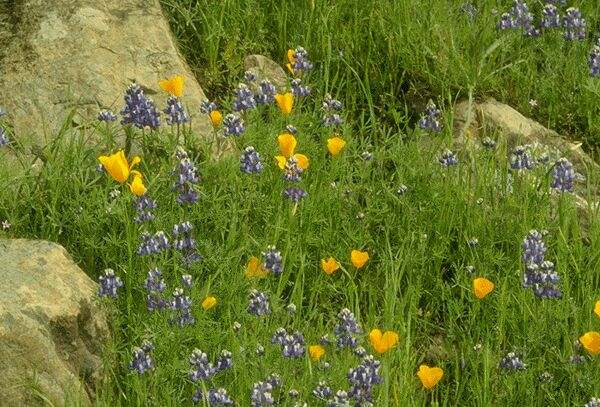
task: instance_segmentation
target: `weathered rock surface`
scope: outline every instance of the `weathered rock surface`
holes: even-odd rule
[[[100,353],[102,344],[109,336],[106,319],[93,302],[96,297],[97,286],[69,257],[65,250],[59,245],[44,241],[0,239],[0,406],[26,406],[47,405],[34,395],[32,388],[36,388],[56,406],[63,405],[67,396],[89,403],[101,364]]]
[[[207,117],[199,112],[200,103],[206,97],[178,52],[158,0],[19,0],[15,1],[0,1],[0,106],[6,107],[18,139],[44,145],[44,139],[56,135],[71,108],[78,109],[72,121],[76,125],[96,117],[100,109],[111,109],[117,113],[123,107],[123,93],[127,86],[134,81],[140,84],[163,110],[167,95],[159,89],[157,81],[177,74],[185,75],[186,81],[183,99],[192,117],[192,127],[198,134],[209,135],[211,127]]]
[[[256,54],[247,56],[244,60],[244,66],[246,70],[254,73],[260,79],[258,80],[266,79],[272,82],[278,89],[282,89],[288,86],[288,76],[280,64],[279,64],[267,57]]]

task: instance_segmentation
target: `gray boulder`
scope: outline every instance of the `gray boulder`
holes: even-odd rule
[[[69,258],[65,250],[59,245],[44,241],[0,239],[0,373],[0,406],[29,406],[46,405],[43,398],[60,407],[70,400],[89,405],[94,396],[94,387],[101,369],[101,349],[109,334],[106,318],[95,303],[98,286]]]

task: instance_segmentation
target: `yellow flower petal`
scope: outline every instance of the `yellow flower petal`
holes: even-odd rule
[[[210,112],[210,119],[213,126],[215,128],[219,127],[221,125],[223,118],[223,116],[221,112],[217,110],[214,110]]]
[[[138,156],[134,156],[131,161],[131,162],[129,166],[130,171],[131,169],[132,168],[141,162],[141,158]],[[127,161],[126,160],[123,152],[123,160]]]
[[[306,170],[309,166],[309,160],[307,156],[303,154],[295,154],[294,157],[296,160],[298,165],[302,170]]]
[[[344,147],[346,143],[342,138],[338,137],[332,137],[334,138],[329,138],[327,141],[327,147],[330,154],[334,156],[339,154]]]
[[[368,252],[365,252],[357,250],[352,250],[351,253],[351,261],[354,266],[358,269],[362,268],[366,263],[369,259],[369,255]]]
[[[133,180],[129,186],[132,193],[138,197],[143,195],[146,193],[147,189],[144,185],[142,180],[141,173],[139,176],[135,176]]]
[[[485,278],[477,278],[473,280],[473,287],[475,296],[479,299],[482,299],[492,292],[495,286],[491,281]]]
[[[579,341],[588,352],[594,355],[600,354],[600,333],[593,331],[588,332],[579,338]]]
[[[124,183],[129,177],[129,171],[130,167],[122,149],[116,153],[109,156],[100,156],[99,160],[109,175],[119,183]]]
[[[245,275],[246,278],[262,278],[267,277],[268,271],[262,267],[262,263],[258,257],[252,256],[249,260],[246,266],[246,270]]]
[[[275,99],[279,108],[284,115],[289,115],[291,112],[293,107],[294,97],[292,93],[291,92],[287,92],[283,94],[277,94],[275,95]]]
[[[159,81],[159,86],[165,91],[177,97],[181,97],[183,93],[184,85],[184,77],[180,75],[176,75],[168,79]]]
[[[331,257],[327,258],[329,259],[321,259],[321,267],[324,272],[329,275],[333,274],[336,271],[340,268],[340,265],[335,258]]]
[[[435,387],[442,378],[444,374],[443,370],[438,367],[429,367],[423,363],[419,368],[417,375],[421,381],[424,387],[429,390]]]
[[[287,58],[289,63],[292,64],[295,62],[294,51],[293,49],[288,49],[287,54]]]
[[[283,170],[284,169],[287,162],[287,159],[283,156],[276,156],[275,158],[277,162],[278,167]]]
[[[286,158],[290,158],[294,153],[297,143],[296,138],[291,134],[287,133],[283,133],[277,137],[277,141],[279,146],[280,154]]]
[[[373,329],[369,335],[369,339],[371,344],[375,350],[379,353],[383,353],[387,351],[393,347],[398,342],[399,336],[396,332],[392,331],[387,331],[384,333],[378,329]]]
[[[319,361],[326,352],[323,346],[319,345],[312,345],[310,346],[309,347],[309,354],[312,360],[317,361]]]
[[[598,300],[595,305],[594,312],[599,318],[600,316],[600,300]]]
[[[214,307],[217,303],[217,299],[213,296],[208,296],[202,301],[201,306],[202,306],[204,310],[208,310]]]

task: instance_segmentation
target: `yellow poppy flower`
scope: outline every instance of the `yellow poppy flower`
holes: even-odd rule
[[[292,93],[291,92],[287,92],[283,94],[277,94],[275,95],[275,99],[279,108],[284,115],[288,115],[291,113],[293,106],[294,101],[294,97]]]
[[[317,361],[319,361],[326,352],[323,346],[319,345],[312,345],[310,346],[309,347],[309,354],[312,360]]]
[[[249,260],[246,266],[246,270],[245,275],[246,278],[263,278],[267,276],[268,270],[264,269],[261,262],[259,258],[252,256]]]
[[[119,150],[118,152],[109,156],[101,156],[98,158],[101,163],[110,176],[118,182],[122,183],[126,182],[130,175],[131,168],[141,162],[141,157],[135,156],[129,164],[123,150]]]
[[[289,158],[293,156],[297,145],[297,140],[292,134],[288,133],[283,133],[278,136],[277,141],[279,146],[280,154],[286,158]]]
[[[309,161],[308,157],[302,154],[294,154],[293,157],[295,158],[298,165],[302,170],[306,170],[309,166]],[[285,167],[287,162],[287,158],[283,156],[275,156],[275,158],[277,162],[278,167],[283,170]]]
[[[329,138],[327,141],[327,147],[329,152],[332,156],[336,156],[337,155],[341,152],[344,147],[346,143],[342,138],[338,137],[332,137],[334,138]]]
[[[473,287],[475,296],[479,299],[482,299],[492,292],[495,286],[491,281],[485,278],[480,278],[473,279]]]
[[[217,110],[214,110],[210,112],[210,119],[213,126],[215,128],[219,127],[221,125],[223,118],[223,116],[221,112]]]
[[[598,300],[595,305],[594,312],[599,318],[600,316],[600,300]]]
[[[373,329],[369,335],[369,339],[371,344],[376,351],[381,354],[387,351],[397,344],[399,337],[398,333],[391,331],[387,331],[383,333],[378,329]]]
[[[159,81],[159,86],[165,91],[177,97],[181,97],[183,93],[184,85],[184,77],[180,75],[176,75],[171,78]]]
[[[587,351],[594,355],[600,354],[600,333],[593,331],[588,332],[579,338],[579,341]]]
[[[365,252],[357,250],[352,250],[351,253],[351,261],[354,266],[358,269],[362,268],[367,262],[369,260],[369,256],[368,252]]]
[[[329,259],[321,259],[321,267],[326,274],[330,275],[332,274],[340,268],[340,265],[335,258],[331,257],[327,258]]]
[[[213,296],[208,296],[202,301],[201,306],[202,306],[204,310],[208,310],[214,307],[217,303],[217,299]]]
[[[425,388],[429,390],[435,387],[442,378],[444,373],[442,369],[438,367],[430,367],[422,363],[419,368],[417,375]]]
[[[132,171],[132,173],[135,172],[135,174],[133,180],[129,186],[132,193],[138,197],[144,195],[147,191],[147,189],[143,183],[142,175],[138,172],[136,171]]]
[[[289,63],[292,64],[295,62],[294,52],[296,52],[292,49],[288,49],[287,54],[287,58]]]

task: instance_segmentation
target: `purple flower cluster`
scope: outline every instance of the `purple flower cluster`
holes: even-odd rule
[[[418,124],[421,129],[432,132],[437,133],[442,132],[442,124],[440,120],[441,112],[432,100],[428,101],[423,117],[420,120]]]
[[[310,95],[311,91],[309,87],[302,85],[302,81],[300,78],[296,78],[291,81],[291,90],[295,97],[305,97]]]
[[[353,313],[348,308],[343,308],[338,314],[338,323],[334,329],[334,333],[337,339],[336,342],[339,348],[349,347],[350,348],[356,348],[358,342],[355,335],[360,334],[362,331]]]
[[[135,198],[133,202],[133,205],[137,213],[137,214],[134,220],[137,223],[141,223],[149,221],[152,221],[156,218],[152,212],[157,206],[155,201],[146,194],[143,195]]]
[[[533,16],[524,0],[514,0],[514,3],[510,11],[502,14],[501,19],[497,26],[500,29],[515,29],[522,28],[524,36],[535,37],[540,34],[540,30],[536,28],[533,23]]]
[[[530,153],[524,146],[517,146],[513,152],[511,156],[510,163],[511,169],[516,170],[528,169],[529,170],[533,169],[535,165],[535,162]]]
[[[272,394],[274,387],[271,383],[265,381],[265,382],[259,381],[261,382],[254,383],[252,388],[251,395],[251,407],[262,407],[271,406],[275,405],[275,400]]]
[[[198,388],[192,398],[193,403],[196,404],[201,401],[205,401],[210,407],[227,406],[233,406],[234,402],[229,396],[225,388],[220,388],[216,389],[212,388],[205,392]]]
[[[285,189],[283,193],[284,197],[285,197],[295,203],[297,203],[303,198],[309,195],[308,194],[305,190],[297,187],[290,187],[286,189]]]
[[[121,124],[126,125],[131,124],[141,129],[148,127],[154,130],[160,126],[160,119],[159,114],[152,100],[145,96],[144,92],[140,86],[134,83],[126,91],[124,96],[125,106],[121,113],[123,117]]]
[[[283,171],[283,177],[286,181],[291,182],[297,182],[301,181],[301,175],[303,171],[299,165],[297,160],[293,155],[287,159]]]
[[[244,112],[256,108],[257,104],[253,93],[248,86],[244,83],[239,83],[235,91],[236,98],[233,103],[233,110],[237,112]]]
[[[112,111],[106,110],[100,112],[97,118],[100,121],[107,122],[113,122],[117,120],[117,117]]]
[[[163,310],[167,307],[167,302],[163,297],[163,293],[166,288],[166,284],[162,278],[162,274],[158,268],[154,268],[149,271],[143,287],[147,290],[147,309],[151,312]]]
[[[438,160],[443,167],[448,167],[458,165],[458,159],[454,152],[453,152],[449,150],[445,150],[439,158]]]
[[[312,392],[313,396],[321,400],[326,400],[330,398],[333,394],[332,388],[328,386],[327,382],[321,380]]]
[[[542,28],[547,29],[553,28],[557,28],[561,27],[561,19],[557,7],[553,4],[546,4],[543,9],[543,14],[542,19],[540,24]]]
[[[562,192],[573,192],[573,185],[576,175],[574,168],[572,164],[567,158],[561,158],[557,160],[552,171],[552,179],[551,188],[558,190]]]
[[[541,233],[533,229],[524,239],[522,245],[523,253],[522,257],[525,267],[525,271],[523,277],[523,288],[532,288],[535,295],[539,298],[552,298],[556,299],[561,298],[562,294],[558,288],[558,284],[560,280],[553,263],[544,259],[547,248],[543,241],[543,237]]]
[[[216,103],[208,101],[209,100],[205,100],[201,102],[200,110],[202,114],[209,114],[213,111],[216,111],[218,108],[216,104]]]
[[[100,297],[109,296],[107,297],[117,298],[117,290],[123,286],[123,283],[121,279],[115,275],[114,269],[109,268],[104,270],[104,275],[99,277],[99,287],[98,294]]]
[[[176,178],[176,180],[172,190],[180,192],[177,201],[180,205],[189,204],[195,204],[198,200],[198,193],[195,187],[199,182],[201,180],[197,174],[197,170],[193,163],[188,156],[187,152],[181,148],[179,148],[176,154],[176,156],[179,162],[173,173]]]
[[[322,104],[322,109],[325,111],[322,121],[325,127],[340,127],[343,121],[339,113],[343,108],[342,104],[338,99],[333,99],[331,95],[327,93]]]
[[[277,250],[275,246],[268,246],[266,252],[262,252],[263,263],[262,265],[264,269],[271,271],[274,275],[279,275],[283,272],[283,268],[281,252]]]
[[[291,64],[292,69],[295,76],[305,72],[313,69],[313,64],[308,58],[308,52],[304,48],[299,46],[293,52],[293,61]]]
[[[8,137],[4,128],[0,127],[0,147],[3,147],[8,145],[10,141],[9,141]]]
[[[290,334],[283,328],[278,328],[274,335],[272,336],[271,341],[272,344],[279,344],[281,347],[282,355],[287,358],[299,358],[304,356],[306,351],[305,344],[305,340],[303,335],[298,330]]]
[[[140,236],[141,242],[137,249],[137,255],[142,256],[156,254],[160,253],[170,248],[169,240],[166,235],[163,231],[157,231],[153,236],[147,232],[143,232]]]
[[[137,347],[133,349],[133,357],[130,363],[129,368],[135,371],[139,374],[144,374],[146,371],[154,369],[154,362],[150,354],[150,352],[154,349],[154,345],[150,342],[145,341],[141,347]]]
[[[526,369],[526,365],[522,361],[514,352],[511,352],[501,359],[499,366],[503,369],[509,371],[523,370]]]
[[[169,321],[172,323],[182,327],[186,325],[191,325],[195,323],[195,318],[191,314],[191,310],[192,300],[187,296],[186,296],[181,288],[176,288],[173,293],[173,297],[170,303],[170,308],[175,312],[176,316]]]
[[[363,405],[372,402],[372,392],[374,386],[383,382],[383,379],[379,372],[381,363],[368,354],[356,368],[350,370],[347,377],[350,385],[348,396],[356,401],[356,405]]]
[[[227,114],[223,120],[224,132],[224,136],[238,136],[242,135],[245,131],[245,125],[243,120],[238,114]]]
[[[258,104],[271,104],[275,101],[274,97],[276,93],[276,89],[274,85],[270,81],[265,79],[260,82],[258,91],[254,97]]]
[[[574,7],[569,7],[566,11],[563,21],[564,29],[564,38],[567,40],[584,40],[586,37],[586,20],[582,16],[580,10]]]
[[[589,56],[588,61],[588,65],[590,70],[590,74],[592,77],[596,77],[600,76],[600,45],[595,45],[592,49]]]
[[[262,292],[252,289],[249,294],[249,303],[247,307],[247,311],[251,314],[257,316],[262,316],[266,315],[270,313],[270,306],[268,298],[266,294]]]
[[[600,398],[592,397],[589,402],[588,402],[583,406],[586,407],[600,407]]]
[[[174,225],[173,230],[173,238],[172,247],[176,250],[180,251],[183,255],[184,266],[189,267],[194,263],[201,260],[201,256],[197,253],[196,242],[192,235],[193,225],[189,222],[183,222],[183,223]]]
[[[189,118],[179,98],[171,96],[167,100],[167,106],[163,111],[167,116],[167,124],[172,126],[173,125],[180,125],[188,122]]]
[[[263,170],[263,166],[260,155],[253,146],[249,146],[244,149],[244,151],[240,159],[240,169],[243,173],[250,174],[258,174]]]
[[[194,349],[189,359],[191,366],[189,373],[190,380],[194,382],[209,380],[216,374],[233,366],[232,353],[226,350],[223,350],[218,357],[214,365],[209,360],[207,354],[198,349]]]

